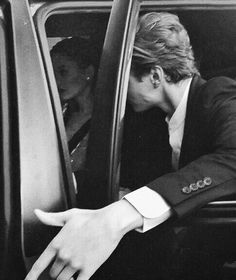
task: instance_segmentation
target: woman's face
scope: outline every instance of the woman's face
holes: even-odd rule
[[[55,76],[60,97],[61,101],[64,102],[74,98],[77,96],[82,94],[87,84],[85,74],[82,69],[80,69],[76,61],[73,60],[73,59],[66,55],[62,54],[58,54],[54,53],[56,54],[52,54],[52,60],[54,71]]]

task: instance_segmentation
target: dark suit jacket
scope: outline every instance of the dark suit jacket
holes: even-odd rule
[[[231,194],[236,193],[236,82],[226,77],[220,77],[214,78],[206,82],[198,76],[194,76],[191,85],[187,104],[187,108],[184,132],[179,164],[180,168],[177,172],[169,173],[160,177],[148,184],[148,187],[156,191],[164,197],[174,210],[179,218],[202,206],[209,202]],[[209,184],[202,187],[197,187],[207,178]],[[186,187],[188,191],[191,186],[195,189],[190,192],[186,191]]]

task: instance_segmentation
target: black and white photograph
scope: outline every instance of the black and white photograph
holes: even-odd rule
[[[0,0],[0,248],[0,280],[236,280],[236,0]]]

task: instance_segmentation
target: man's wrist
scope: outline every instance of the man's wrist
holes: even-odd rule
[[[123,199],[121,200],[116,202],[111,205],[113,213],[112,214],[113,218],[112,216],[114,222],[117,222],[116,226],[117,226],[122,235],[124,235],[128,232],[134,229],[141,227],[143,224],[143,217],[127,200]]]

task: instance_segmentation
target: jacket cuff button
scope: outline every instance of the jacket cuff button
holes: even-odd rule
[[[203,180],[198,180],[200,181],[196,181],[198,182],[196,183],[198,187],[199,189],[200,187],[200,189],[205,187],[205,184]]]
[[[182,192],[185,194],[187,194],[191,193],[191,189],[187,186],[182,188]]]
[[[209,177],[205,177],[203,181],[204,181],[205,185],[208,186],[212,184],[212,179]]]
[[[191,189],[189,190],[196,191],[198,190],[198,187],[195,183],[191,183],[193,184],[190,184],[189,188]]]

